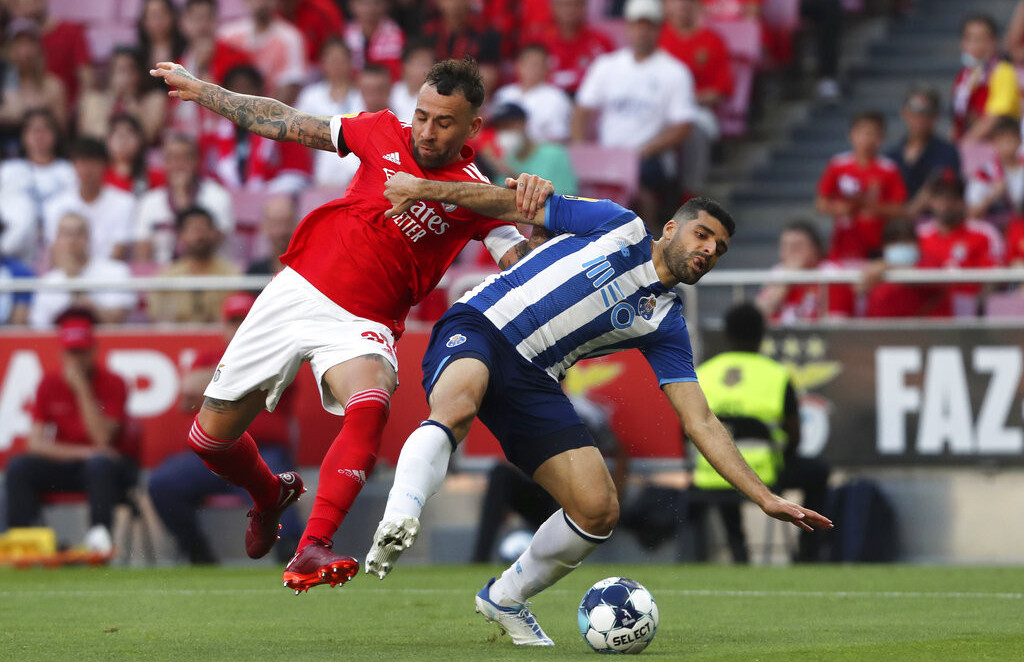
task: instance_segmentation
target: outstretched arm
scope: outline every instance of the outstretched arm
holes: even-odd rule
[[[274,99],[234,93],[212,83],[199,80],[178,63],[160,62],[149,72],[152,76],[163,79],[171,89],[168,95],[187,101],[193,101],[221,115],[236,124],[258,135],[275,140],[297,142],[308,147],[329,151],[336,151],[330,136],[330,116],[304,113]]]
[[[724,426],[711,411],[700,387],[696,382],[665,383],[663,389],[680,418],[684,431],[719,474],[761,508],[764,513],[779,520],[788,521],[801,528],[810,531],[816,528],[832,528],[832,522],[815,511],[800,506],[772,493],[763,483],[742,457]]]
[[[505,188],[484,183],[462,182],[443,182],[418,178],[400,171],[390,178],[385,187],[384,195],[394,206],[384,214],[389,218],[402,214],[420,200],[442,201],[466,208],[485,216],[501,220],[540,226],[544,225],[544,205],[533,202],[539,198],[541,203],[551,191],[549,181],[542,191],[543,196],[535,195],[536,182],[545,181],[534,176],[524,175],[517,180],[508,180],[507,184],[516,181],[516,188]]]

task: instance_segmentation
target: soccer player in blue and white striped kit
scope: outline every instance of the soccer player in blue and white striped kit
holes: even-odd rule
[[[532,220],[516,208],[516,191],[483,184],[428,181],[401,172],[389,180],[384,194],[395,205],[389,214],[399,214],[419,200],[434,200],[465,207],[493,218],[542,225],[555,236],[508,270],[493,276],[457,302],[435,326],[423,363],[424,383],[432,413],[407,440],[399,457],[393,489],[366,560],[366,571],[384,578],[401,552],[415,542],[423,504],[441,488],[451,452],[464,439],[477,416],[500,441],[507,458],[549,492],[561,506],[537,531],[530,546],[509,569],[483,587],[476,597],[477,610],[506,629],[517,645],[553,645],[524,603],[566,575],[611,534],[619,516],[616,492],[603,458],[557,382],[577,360],[635,348],[645,355],[691,440],[718,471],[768,515],[808,530],[833,526],[826,517],[772,494],[745,462],[723,426],[710,410],[696,378],[689,337],[674,285],[696,283],[726,251],[736,225],[726,211],[712,200],[697,198],[685,203],[665,226],[662,238],[655,242],[640,218],[610,201],[552,195]]]

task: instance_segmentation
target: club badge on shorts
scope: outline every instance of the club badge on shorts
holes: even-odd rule
[[[465,343],[467,339],[464,335],[460,334],[456,334],[451,336],[447,342],[445,347],[453,348]]]

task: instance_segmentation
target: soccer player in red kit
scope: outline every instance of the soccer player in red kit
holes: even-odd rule
[[[359,157],[362,163],[345,196],[311,212],[296,229],[287,252],[280,258],[287,267],[264,289],[221,358],[189,437],[189,444],[213,472],[248,491],[255,501],[246,535],[246,552],[255,559],[264,556],[275,543],[281,514],[305,491],[301,479],[292,472],[276,476],[268,469],[246,429],[260,411],[272,409],[304,360],[311,363],[326,410],[345,417],[342,429],[323,459],[316,499],[298,550],[284,571],[285,585],[299,592],[322,583],[343,584],[358,571],[358,561],[332,552],[332,538],[374,465],[397,376],[396,344],[409,309],[431,291],[459,252],[472,239],[481,239],[504,268],[526,253],[527,243],[513,226],[449,205],[425,201],[396,218],[383,217],[391,205],[383,196],[385,182],[398,171],[443,181],[487,181],[473,163],[473,150],[464,144],[480,130],[484,88],[474,61],[447,60],[434,65],[420,90],[412,125],[403,124],[389,111],[334,117],[309,115],[270,98],[237,94],[196,78],[178,64],[161,62],[150,73],[168,83],[171,97],[194,101],[260,136]],[[532,214],[550,191],[550,184],[529,175],[514,183],[525,213]]]

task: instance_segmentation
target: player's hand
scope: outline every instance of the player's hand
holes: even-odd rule
[[[814,531],[814,529],[833,529],[833,523],[829,519],[818,513],[773,494],[771,499],[761,507],[764,513],[774,518],[791,523],[807,531]]]
[[[542,208],[546,200],[554,191],[552,182],[535,175],[524,173],[515,179],[510,177],[505,180],[506,187],[516,189],[516,202],[518,210],[528,219],[533,220],[538,209]]]
[[[420,197],[419,188],[420,179],[405,172],[397,172],[389,178],[385,185],[384,197],[394,205],[384,213],[384,218],[391,218],[402,214],[413,206]]]
[[[167,93],[171,97],[178,98],[184,101],[198,101],[199,93],[203,83],[181,65],[173,62],[161,62],[156,64],[154,69],[150,69],[150,75],[164,80],[168,87],[173,88]]]

